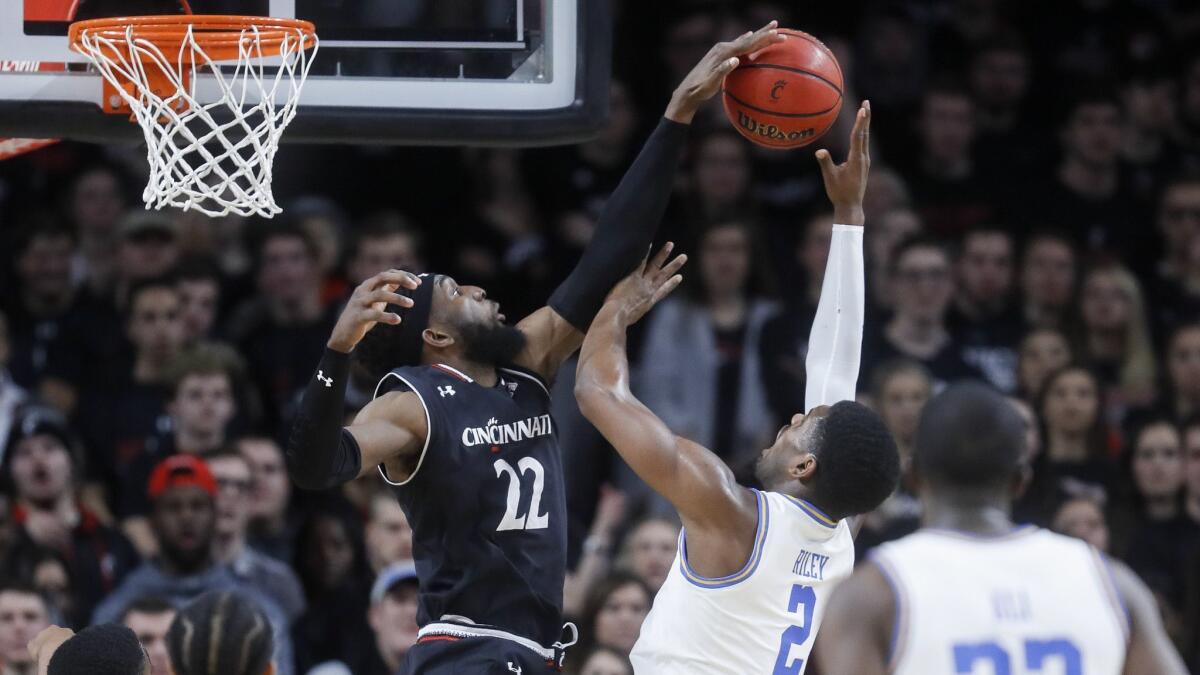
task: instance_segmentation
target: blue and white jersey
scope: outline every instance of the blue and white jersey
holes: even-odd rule
[[[898,607],[892,643],[891,672],[901,675],[1115,675],[1122,673],[1128,638],[1128,620],[1102,556],[1087,543],[1033,527],[1021,527],[1006,535],[985,538],[952,531],[927,529],[877,548],[869,559],[882,570],[892,586]]]
[[[675,563],[655,599],[631,656],[636,672],[659,675],[740,675],[767,673],[798,675],[804,672],[829,595],[838,582],[850,575],[854,564],[854,543],[846,521],[834,522],[807,502],[774,492],[758,492],[759,520],[753,553],[741,571],[723,578],[705,578],[692,571],[687,562],[686,531],[681,532]]]

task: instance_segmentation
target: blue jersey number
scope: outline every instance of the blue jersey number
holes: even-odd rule
[[[1082,657],[1078,648],[1068,640],[1058,639],[1056,640],[1028,640],[1024,642],[1025,666],[1030,672],[1041,672],[1045,666],[1056,662],[1061,664],[1061,669],[1055,672],[1063,672],[1067,675],[1082,675]],[[982,643],[960,644],[954,645],[953,650],[955,673],[962,675],[969,675],[975,672],[976,664],[991,664],[991,671],[996,675],[1011,675],[1011,663],[1009,654],[999,645],[993,642]]]
[[[792,646],[798,646],[804,644],[810,636],[812,625],[812,620],[816,599],[814,590],[811,586],[793,585],[787,610],[791,613],[803,613],[802,624],[789,626],[782,634],[780,649],[772,675],[798,675],[803,671],[804,660],[798,658],[793,662],[789,664]]]

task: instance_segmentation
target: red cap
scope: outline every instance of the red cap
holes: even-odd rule
[[[170,456],[157,465],[151,474],[148,484],[148,495],[151,500],[155,500],[167,489],[178,487],[199,487],[215,498],[217,491],[217,483],[206,463],[197,457],[185,454]]]

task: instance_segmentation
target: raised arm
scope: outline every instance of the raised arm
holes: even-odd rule
[[[737,483],[727,465],[707,448],[677,436],[630,392],[625,331],[679,284],[681,277],[676,274],[686,259],[682,255],[666,264],[672,245],[668,244],[649,262],[616,287],[592,324],[585,339],[578,366],[575,394],[581,410],[639,477],[676,507],[689,533],[689,546],[696,531],[746,534],[745,549],[752,547],[757,515],[755,496]],[[728,554],[728,562],[701,555],[716,567],[697,570],[706,576],[716,576],[736,570],[745,560],[736,541],[724,538],[722,553]]]
[[[849,155],[845,163],[836,166],[826,149],[816,153],[828,196],[835,209],[831,244],[820,297],[811,332],[806,360],[806,412],[822,405],[831,405],[844,400],[854,400],[859,372],[865,308],[865,287],[863,253],[863,200],[870,166],[869,147],[870,105],[865,101],[858,111],[851,135]]]
[[[306,489],[326,489],[351,480],[392,458],[415,453],[422,445],[427,431],[420,403],[412,393],[386,395],[366,406],[352,426],[343,428],[344,401],[350,366],[350,353],[376,323],[398,324],[401,319],[397,314],[385,311],[387,303],[411,308],[411,299],[394,292],[401,287],[414,289],[422,282],[417,276],[397,270],[389,270],[371,277],[356,288],[338,320],[318,367],[306,387],[287,443],[286,458],[290,476],[297,485]]]
[[[735,40],[716,44],[676,88],[664,115],[604,207],[591,241],[574,270],[552,295],[547,305],[517,324],[528,337],[527,347],[516,362],[550,379],[564,360],[580,346],[583,336],[610,290],[646,256],[667,206],[687,136],[687,129],[699,108],[719,90],[725,75],[738,65],[738,57],[784,39],[776,30],[775,21],[755,32],[748,32]]]

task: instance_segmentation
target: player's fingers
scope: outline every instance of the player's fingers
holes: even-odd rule
[[[369,322],[384,323],[392,325],[397,325],[401,323],[401,317],[397,314],[371,308],[365,308],[359,315],[360,320],[364,322]]]
[[[687,254],[681,254],[673,259],[668,263],[662,267],[657,277],[660,283],[665,283],[665,280],[678,273],[687,261]]]
[[[730,44],[732,49],[729,55],[739,55],[753,52],[775,43],[784,41],[786,36],[777,32],[778,22],[773,20],[758,30],[744,34]]]
[[[676,274],[667,280],[667,282],[657,288],[652,298],[651,305],[656,304],[666,297],[676,289],[682,281],[682,275]]]
[[[723,78],[739,66],[741,62],[737,57],[730,57],[718,63],[718,64],[714,69],[712,75],[715,77],[719,77]]]
[[[827,149],[820,149],[815,154],[822,173],[828,176],[834,169],[834,163],[830,154]]]
[[[674,242],[669,241],[664,244],[654,256],[650,264],[647,268],[648,271],[656,272],[662,268],[668,257],[674,247]]]
[[[410,289],[415,289],[422,283],[420,278],[416,275],[409,272],[396,269],[390,269],[379,273],[372,277],[362,285],[372,290],[380,287],[386,284],[395,284],[398,286]]]
[[[863,158],[868,141],[869,127],[869,104],[865,103],[857,110],[855,122],[851,132],[850,145],[850,155],[857,158]]]
[[[384,288],[373,291],[363,299],[363,304],[370,305],[377,303],[384,303],[398,305],[404,307],[413,307],[413,301],[411,298],[392,292]]]

